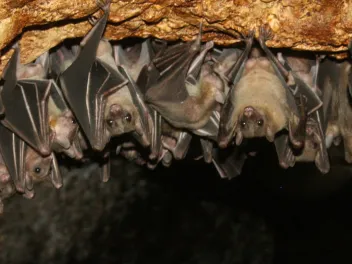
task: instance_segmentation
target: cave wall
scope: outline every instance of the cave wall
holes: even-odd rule
[[[111,11],[105,37],[112,40],[117,40],[132,36],[145,38],[151,36],[168,40],[181,39],[187,41],[191,40],[199,31],[199,24],[203,21],[204,41],[213,40],[216,44],[227,45],[238,42],[240,37],[239,32],[245,34],[250,30],[255,29],[258,37],[258,28],[262,25],[270,27],[273,33],[273,38],[266,43],[270,47],[286,47],[299,50],[321,51],[328,52],[339,52],[338,57],[345,57],[348,43],[352,33],[352,1],[327,0],[315,1],[297,0],[293,1],[285,0],[150,0],[119,1],[112,0]],[[16,1],[0,0],[0,48],[1,52],[0,67],[1,73],[11,54],[10,46],[19,39],[21,48],[21,63],[27,63],[33,60],[41,54],[68,38],[84,36],[91,27],[87,16],[99,13],[95,0],[20,0]]]

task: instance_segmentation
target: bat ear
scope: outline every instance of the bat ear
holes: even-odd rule
[[[266,137],[269,142],[273,142],[275,137],[275,136],[271,128],[270,127],[269,125],[266,130]]]

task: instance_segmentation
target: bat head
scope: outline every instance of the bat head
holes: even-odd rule
[[[238,125],[239,129],[244,137],[246,138],[261,137],[266,135],[266,116],[264,112],[259,108],[255,108],[251,106],[246,106],[243,110],[238,121]]]
[[[132,108],[134,107],[123,106],[119,104],[112,104],[108,110],[106,117],[105,121],[106,119],[107,128],[111,135],[115,136],[134,131],[136,127],[136,121],[138,114],[135,109]]]
[[[67,110],[62,113],[62,114],[55,118],[50,120],[50,125],[51,129],[53,132],[54,139],[54,143],[57,144],[62,147],[62,148],[67,149],[72,145],[73,140],[77,133],[78,127],[78,125],[71,111]]]
[[[49,177],[50,171],[51,173],[52,156],[43,157],[31,148],[27,148],[25,164],[26,168],[26,173],[28,173],[30,177],[31,178],[36,181],[41,181],[45,180],[48,175]]]
[[[23,65],[19,65],[17,70],[16,73],[17,79],[29,79],[33,78],[40,79],[44,79],[46,75],[46,71],[42,65],[34,63],[29,63],[31,64]]]

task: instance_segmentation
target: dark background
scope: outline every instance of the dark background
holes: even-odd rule
[[[37,186],[35,199],[29,200],[17,196],[5,201],[5,213],[0,219],[0,263],[147,263],[219,263],[223,264],[232,263],[351,263],[352,232],[351,204],[352,200],[351,169],[344,161],[341,150],[332,149],[332,167],[330,174],[320,175],[313,165],[297,165],[294,169],[284,170],[278,168],[276,155],[272,150],[247,161],[242,175],[232,180],[220,179],[213,167],[200,161],[175,162],[171,168],[160,167],[153,172],[122,160],[114,160],[112,176],[108,183],[101,183],[93,165],[88,167],[63,169],[65,177],[64,188],[55,191],[48,183]]]

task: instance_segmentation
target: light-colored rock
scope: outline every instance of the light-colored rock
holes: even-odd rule
[[[345,0],[328,0],[316,1],[298,0],[294,1],[286,0],[151,0],[126,0],[122,1],[112,0],[111,11],[105,37],[112,40],[117,40],[131,36],[146,38],[152,36],[168,40],[182,39],[188,41],[194,38],[198,32],[200,22],[203,21],[204,40],[213,40],[216,44],[227,45],[237,42],[240,37],[239,32],[246,34],[250,29],[255,29],[258,36],[258,28],[262,25],[267,25],[273,32],[273,39],[268,41],[267,45],[271,47],[286,47],[300,50],[344,52],[336,55],[340,57],[346,56],[347,45],[352,35],[352,2]],[[14,1],[0,0],[0,48],[1,52],[0,73],[10,57],[9,51],[11,46],[16,40],[20,39],[21,51],[21,62],[28,63],[50,48],[55,46],[67,38],[84,36],[91,27],[87,19],[88,15],[99,12],[95,0],[20,0]]]

